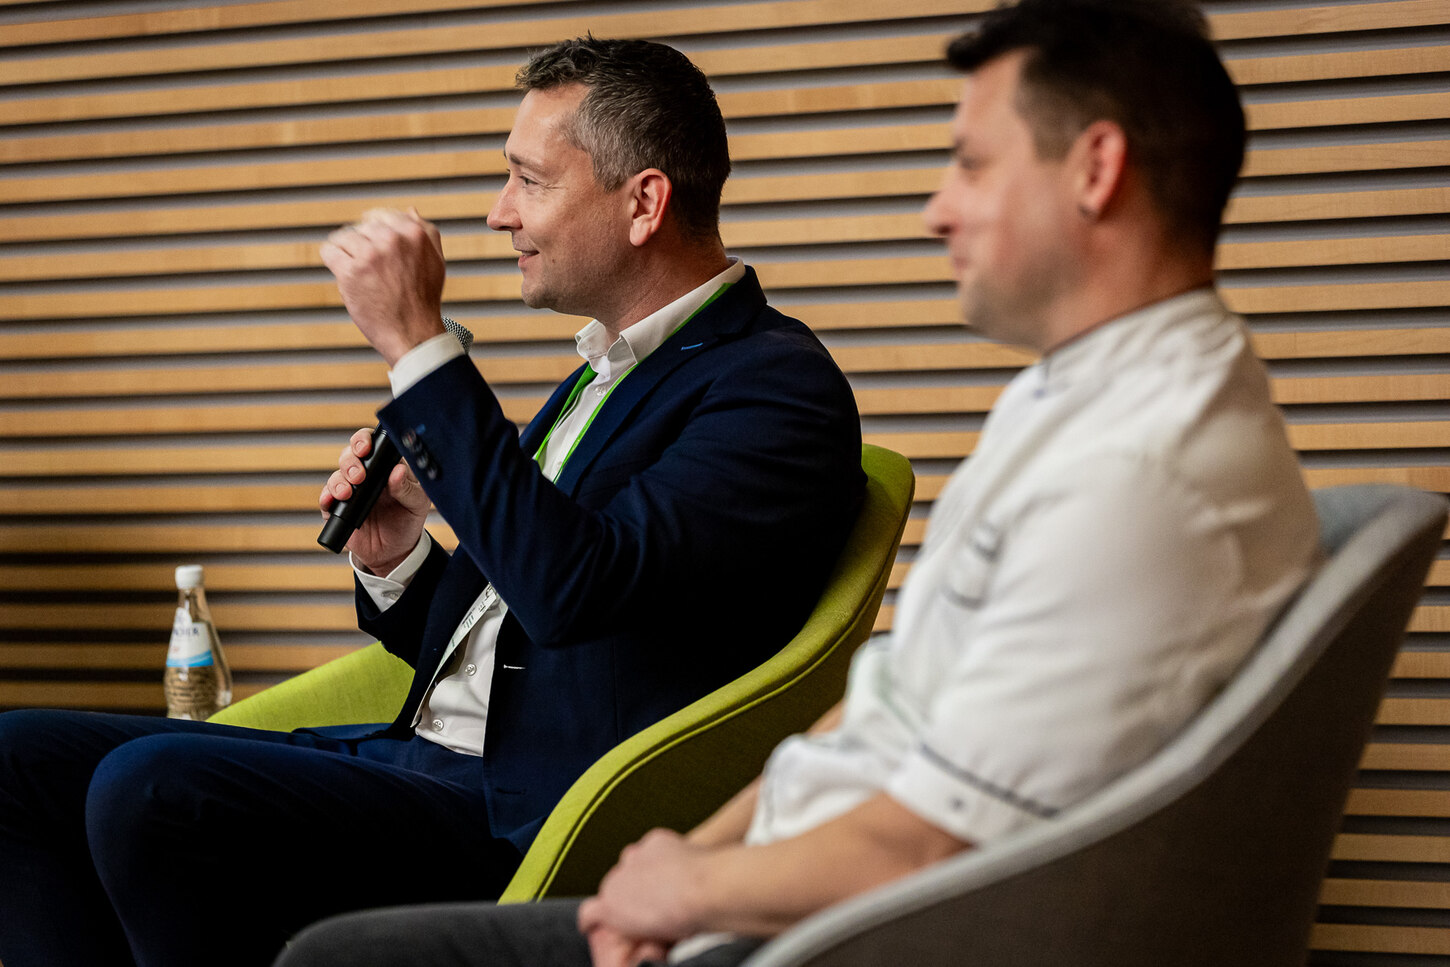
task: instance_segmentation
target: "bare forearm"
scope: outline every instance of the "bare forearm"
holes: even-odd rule
[[[882,793],[843,816],[801,836],[765,846],[735,846],[714,850],[702,859],[705,866],[692,901],[695,924],[705,931],[727,931],[757,936],[773,936],[819,910],[924,867],[968,847],[964,843],[930,825]]]

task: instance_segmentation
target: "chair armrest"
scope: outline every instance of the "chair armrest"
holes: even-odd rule
[[[412,668],[376,643],[324,664],[271,687],[216,713],[209,721],[230,725],[279,731],[316,726],[390,722],[398,712],[412,676]]]

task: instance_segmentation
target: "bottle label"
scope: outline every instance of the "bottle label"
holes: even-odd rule
[[[166,667],[202,667],[214,665],[214,660],[211,644],[211,637],[204,622],[196,622],[191,619],[187,608],[181,606],[176,612],[166,662]]]

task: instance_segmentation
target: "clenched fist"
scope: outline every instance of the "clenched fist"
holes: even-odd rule
[[[344,303],[355,324],[391,368],[407,351],[444,331],[441,321],[441,296],[446,269],[438,229],[410,208],[405,212],[389,209],[374,209],[366,212],[358,222],[332,232],[319,250],[323,262],[336,278]]]

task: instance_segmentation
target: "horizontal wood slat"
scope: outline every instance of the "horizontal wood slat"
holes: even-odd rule
[[[0,177],[0,204],[138,198],[299,187],[342,186],[482,178],[500,174],[501,164],[491,152],[409,153],[369,157],[364,164],[352,158],[159,168],[110,173]],[[1450,150],[1450,140],[1417,141],[1250,150],[1243,171],[1245,178],[1442,167]],[[723,200],[728,205],[815,198],[913,196],[931,194],[941,179],[938,168],[901,169],[887,178],[879,172],[848,172],[813,176],[819,184],[797,176],[744,177],[727,182]],[[485,212],[491,198],[479,198]],[[337,221],[349,220],[356,212],[350,212]]]
[[[318,241],[217,246],[187,246],[121,251],[0,255],[0,282],[227,272],[256,272],[281,269],[321,268],[318,250],[323,235],[320,231]],[[1218,269],[1223,270],[1434,261],[1450,260],[1450,242],[1444,235],[1406,235],[1224,244],[1218,252]],[[723,236],[728,248],[906,240],[929,237],[918,214],[737,222],[723,225]],[[507,235],[448,235],[443,238],[445,256],[453,266],[472,260],[514,260],[518,255]]]
[[[1450,863],[1450,837],[1422,835],[1387,835],[1341,834],[1336,838],[1331,856],[1333,860],[1380,862]]]
[[[7,589],[25,592],[57,592],[69,589],[83,589],[89,592],[168,592],[174,587],[174,565],[133,562],[98,564],[52,564],[0,565],[0,579]],[[275,590],[290,592],[335,591],[351,592],[353,588],[352,572],[344,558],[323,556],[327,559],[311,563],[241,564],[209,563],[205,566],[205,582],[210,594]]]
[[[161,683],[115,682],[17,680],[0,682],[0,707],[36,707],[93,709],[156,714],[164,711],[165,703]],[[233,701],[239,701],[262,690],[267,684],[239,682],[233,686]]]
[[[499,22],[474,30],[445,27],[406,28],[375,32],[335,34],[327,45],[310,38],[212,43],[170,48],[166,58],[158,58],[150,51],[100,52],[32,57],[0,63],[0,86],[98,78],[114,78],[298,64],[313,64],[447,53],[538,47],[566,38],[580,35],[685,38],[714,32],[720,23],[729,22],[734,30],[799,28],[876,21],[881,12],[873,0],[798,0],[787,4],[767,2],[689,9],[662,9],[640,12]],[[898,15],[903,19],[959,15],[968,3],[984,9],[976,0],[915,0]]]
[[[80,670],[137,671],[156,670],[159,674],[165,663],[167,642],[161,639],[163,629],[158,629],[158,642],[153,644],[46,643],[42,644],[10,643],[0,644],[0,669],[33,670]],[[354,651],[356,646],[338,645],[236,645],[223,641],[224,652],[232,672],[276,671],[301,672]]]
[[[1231,199],[1225,214],[1226,224],[1241,224],[1253,222],[1283,222],[1443,213],[1450,210],[1450,186],[1368,191],[1349,191],[1314,194],[1239,195]]]
[[[0,409],[0,432],[18,438],[81,436],[92,437],[142,435],[176,435],[301,430],[339,430],[348,432],[376,422],[374,414],[382,400],[385,387],[378,385],[378,402],[364,403],[252,404],[192,405],[181,407],[119,407],[60,409]],[[505,416],[522,425],[534,416],[547,398],[543,395],[506,396],[500,400]]]
[[[0,222],[0,242],[12,242],[99,238],[111,236],[141,237],[162,235],[304,227],[329,228],[350,222],[369,207],[405,208],[414,203],[424,215],[435,220],[482,219],[493,202],[493,195],[472,191],[450,192],[431,190],[412,194],[280,203],[229,203],[216,205],[108,210],[75,214],[13,215]],[[1438,214],[1450,212],[1450,187],[1433,187],[1299,194],[1239,195],[1231,200],[1225,216],[1227,223],[1280,222]],[[852,196],[847,187],[860,187],[862,197],[878,197],[883,193],[866,183],[866,179],[851,175],[855,180],[836,178],[816,188],[804,177],[787,184],[772,182],[782,196],[813,200]],[[899,194],[925,196],[936,189],[941,173],[934,168],[895,173],[890,177]],[[744,204],[768,199],[766,192],[753,188],[735,189],[738,181],[727,182],[725,202]]]
[[[1358,951],[1393,954],[1450,955],[1450,928],[1317,923],[1313,928],[1310,940],[1311,948],[1315,950]]]
[[[350,322],[333,323],[142,328],[66,329],[62,332],[0,333],[0,361],[44,360],[253,352],[257,353],[365,347],[366,342]],[[1412,329],[1365,329],[1258,333],[1253,336],[1254,350],[1263,358],[1273,360],[1355,357],[1364,358],[1450,354],[1450,328],[1425,327]],[[1034,355],[1018,348],[982,341],[838,348],[831,350],[839,363],[850,372],[1017,368],[1033,361]],[[923,300],[910,302],[832,304],[781,307],[821,331],[876,328],[939,326],[962,329],[956,300]],[[586,320],[545,314],[472,318],[461,314],[458,320],[474,332],[479,344],[567,340]]]
[[[188,391],[207,393],[214,391],[309,390],[364,389],[386,394],[387,382],[374,363],[343,364],[276,364],[265,367],[212,367],[195,370],[73,371],[69,373],[19,374],[0,383],[0,399],[101,399],[108,396],[144,397]],[[1278,378],[1271,385],[1277,404],[1298,404],[1350,402],[1388,403],[1446,399],[1450,394],[1450,374],[1431,373]],[[1003,374],[1003,383],[990,386],[925,386],[906,389],[856,390],[857,405],[866,416],[925,415],[932,413],[985,413],[996,402],[1007,376]],[[544,358],[496,379],[502,387],[527,373],[542,381],[554,372],[551,383],[570,373],[567,357]],[[174,432],[187,432],[186,414],[158,411],[153,417],[162,425],[170,420]],[[520,404],[516,410],[506,405],[510,418],[528,419],[536,409]],[[29,413],[16,418],[0,408],[0,426],[20,425]],[[205,411],[211,418],[228,419],[228,408],[210,407]],[[57,409],[53,423],[70,426],[70,416]],[[130,409],[127,416],[152,419],[148,410]],[[496,367],[485,360],[480,368],[488,373]],[[352,425],[350,406],[341,425]]]
[[[26,293],[0,296],[0,316],[16,320],[111,318],[307,308],[339,308],[341,300],[334,283],[316,282],[127,289],[81,293]],[[1432,280],[1310,285],[1222,286],[1224,302],[1236,312],[1251,314],[1438,307],[1450,301],[1450,281]],[[911,257],[756,264],[762,285],[792,289],[915,283],[950,283],[950,262],[943,256]],[[518,276],[451,276],[445,285],[444,302],[486,301],[517,303],[521,284]]]
[[[0,487],[0,505],[8,516],[65,516],[74,514],[103,515],[285,512],[305,509],[317,501],[328,464],[324,458],[316,464],[303,464],[300,469],[318,470],[316,484],[251,484],[230,482],[224,487],[212,485],[152,485],[117,487],[101,487],[80,485],[37,488]],[[170,466],[187,466],[201,472],[212,472],[207,464],[195,468],[186,462],[193,453],[189,451],[182,455],[170,454]],[[251,469],[241,460],[233,460],[237,473]],[[329,448],[335,459],[341,445]]]
[[[1402,651],[1397,657],[1392,675],[1398,678],[1450,678],[1450,652],[1428,651]],[[1428,582],[1432,586],[1443,586],[1450,585],[1450,559],[1443,559],[1433,562]]]
[[[527,3],[561,2],[565,0],[494,0],[482,5],[461,0],[354,0],[344,8],[323,0],[275,0],[271,2],[163,11],[6,25],[5,44],[12,47],[123,37],[142,37],[355,18],[466,9],[496,8]],[[1229,61],[1236,84],[1282,83],[1297,80],[1322,79],[1322,67],[1315,71],[1316,62],[1330,59],[1338,73],[1329,76],[1351,76],[1337,62],[1359,63],[1376,52],[1355,52],[1348,57],[1323,54],[1280,59],[1293,64],[1270,71],[1255,62],[1269,57]],[[1264,31],[1263,21],[1248,20],[1245,15],[1224,14],[1214,18],[1215,29],[1223,40],[1233,30]],[[1392,71],[1386,64],[1373,72],[1384,73],[1446,69],[1443,60],[1436,59],[1419,68],[1415,62]],[[713,75],[727,64],[704,66],[710,52],[690,50],[692,58]],[[861,63],[881,41],[872,41],[867,50],[856,52],[848,63]],[[1407,58],[1423,51],[1422,47],[1396,52]],[[924,56],[933,59],[940,56],[940,42]],[[31,0],[3,0],[7,5]],[[761,70],[760,65],[751,65],[750,70]]]
[[[174,601],[139,604],[108,602],[92,604],[80,603],[58,604],[46,602],[33,604],[0,602],[0,627],[33,631],[140,631],[168,629],[176,608]],[[298,632],[354,632],[357,627],[357,616],[352,604],[243,604],[217,601],[210,604],[216,627],[235,633],[265,631]]]
[[[1209,18],[1212,35],[1218,41],[1270,36],[1294,36],[1355,31],[1369,31],[1445,24],[1448,16],[1443,6],[1434,0],[1399,0],[1390,2],[1331,5],[1275,10],[1220,13]]]
[[[302,120],[237,122],[169,127],[130,128],[75,134],[49,134],[0,140],[0,165],[88,159],[135,157],[253,149],[506,135],[513,121],[513,107],[475,107]],[[911,107],[949,107],[957,97],[961,80],[950,78],[814,87],[789,88],[721,94],[720,107],[727,120]],[[946,123],[813,131],[808,139],[794,133],[737,135],[731,138],[731,154],[735,161],[943,149],[949,142]],[[1450,113],[1450,94],[1414,94],[1249,105],[1247,117],[1251,130],[1349,126],[1437,119]],[[505,170],[500,157],[492,152],[468,152],[475,157],[476,174],[498,175]],[[188,191],[183,182],[175,191]]]
[[[1416,771],[1450,771],[1450,746],[1425,743],[1373,743],[1366,747],[1359,768],[1371,770]]]
[[[570,0],[488,0],[484,3],[466,0],[350,0],[342,7],[333,0],[273,0],[266,2],[152,11],[6,25],[5,46],[13,47],[129,37],[150,37],[169,34],[203,32],[338,20],[458,10],[500,8],[526,4],[564,3]],[[5,0],[18,3],[34,0]]]
[[[790,4],[758,3],[693,10],[669,10],[489,24],[487,30],[461,30],[451,27],[396,29],[385,32],[338,36],[332,44],[320,45],[311,39],[248,41],[170,48],[166,58],[156,58],[148,51],[31,57],[0,64],[0,84],[31,84],[64,80],[222,70],[231,68],[338,61],[538,46],[591,30],[598,36],[687,37],[709,32],[714,23],[729,22],[737,30],[816,26],[876,20],[880,7],[863,0],[800,0]],[[1218,14],[1210,19],[1215,36],[1220,40],[1259,36],[1291,36],[1349,29],[1371,30],[1446,22],[1440,0],[1399,0],[1301,10],[1277,10]],[[915,0],[893,11],[898,18],[948,16],[985,9],[984,0]]]
[[[1450,816],[1450,797],[1442,790],[1406,789],[1360,789],[1351,790],[1345,811],[1346,815],[1357,816],[1361,815],[1411,817],[1430,817],[1441,818]]]
[[[240,110],[248,108],[336,104],[356,101],[435,97],[471,93],[493,93],[513,89],[513,66],[484,66],[391,72],[371,71],[355,75],[266,82],[210,84],[149,90],[29,98],[11,103],[4,122],[11,125]],[[683,49],[712,78],[767,71],[775,73],[876,65],[938,63],[951,33],[718,49]],[[1332,54],[1242,57],[1226,61],[1232,75],[1239,84],[1267,84],[1450,71],[1450,46],[1422,46]]]
[[[304,524],[275,524],[208,522],[204,528],[191,524],[119,524],[102,528],[64,523],[44,525],[0,525],[0,554],[20,556],[42,554],[49,556],[80,555],[212,555],[286,553],[327,554],[316,543],[321,518],[315,522]],[[456,537],[445,523],[429,522],[428,531],[444,548],[451,549],[457,545]]]
[[[1353,906],[1406,907],[1442,909],[1450,908],[1450,884],[1421,881],[1370,880],[1332,878],[1325,881],[1320,894],[1320,902],[1324,904]]]
[[[513,92],[515,65],[480,65],[467,67],[398,71],[376,71],[344,76],[328,76],[277,82],[230,82],[128,92],[123,95],[101,93],[31,98],[17,102],[15,113],[6,119],[8,124],[24,124],[125,117],[129,118],[288,106],[315,106],[365,101]],[[932,33],[923,35],[805,43],[773,44],[721,49],[696,49],[680,46],[702,70],[714,78],[763,73],[782,74],[874,65],[940,63],[950,34]]]
[[[1235,82],[1242,86],[1253,86],[1380,76],[1399,76],[1450,71],[1450,46],[1425,46],[1387,48],[1281,56],[1252,56],[1228,57],[1226,65]]]
[[[169,128],[123,129],[98,133],[43,135],[0,141],[0,165],[112,157],[129,157],[353,143],[398,142],[420,139],[506,135],[512,124],[514,107],[439,109],[392,114],[268,122],[237,122]],[[774,89],[719,96],[721,110],[728,121],[754,117],[831,113],[858,110],[952,105],[961,86],[957,78],[943,78],[862,85]],[[730,139],[733,160],[942,149],[949,140],[945,123],[815,132],[809,140],[795,135],[742,135]],[[498,175],[506,171],[500,153],[470,150],[478,174]]]
[[[1450,725],[1450,699],[1428,698],[1401,698],[1391,697],[1385,699],[1380,708],[1378,719],[1381,725]],[[1444,609],[1424,606],[1417,610],[1444,613]],[[1420,619],[1417,611],[1416,617],[1412,619],[1412,624]]]

